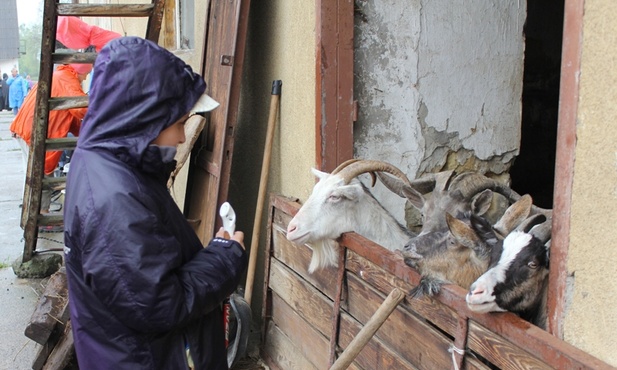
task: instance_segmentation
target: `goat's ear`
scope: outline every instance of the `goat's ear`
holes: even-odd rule
[[[522,230],[526,232],[530,229],[518,229],[525,222],[530,213],[532,205],[532,200],[531,195],[525,194],[518,200],[508,207],[504,213],[494,226],[494,229],[498,231],[504,237],[512,231],[516,229]],[[543,222],[541,221],[536,223]]]
[[[424,203],[424,198],[422,194],[418,191],[402,181],[401,179],[397,178],[381,172],[377,172],[376,174],[385,187],[392,192],[400,196],[409,200],[411,204],[419,210],[422,210]]]
[[[479,238],[471,226],[464,222],[454,217],[450,213],[446,212],[446,222],[451,234],[455,237],[458,242],[462,245],[468,248],[472,248],[479,243]]]
[[[424,206],[425,200],[424,196],[419,192],[412,188],[407,186],[406,185],[403,189],[403,193],[406,199],[408,199],[411,204],[416,208],[419,210],[422,210]]]
[[[359,198],[360,194],[364,192],[361,187],[356,184],[352,184],[348,185],[344,185],[339,187],[336,191],[336,192],[340,196],[350,200],[354,200],[358,198]]]
[[[470,222],[471,226],[475,231],[479,238],[487,242],[488,243],[493,244],[497,243],[498,239],[496,234],[494,230],[490,224],[485,218],[472,214],[470,217]]]
[[[492,203],[493,193],[490,189],[487,189],[474,196],[471,202],[471,209],[473,214],[478,215],[484,215],[489,209]]]
[[[314,168],[311,168],[311,171],[317,178],[322,179],[327,176],[329,175],[329,174],[318,170]]]

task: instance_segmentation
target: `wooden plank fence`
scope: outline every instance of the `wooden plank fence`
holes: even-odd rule
[[[296,201],[275,194],[271,199],[267,243],[266,280],[264,286],[264,305],[261,356],[272,369],[328,369],[371,317],[394,287],[408,292],[419,283],[420,277],[416,271],[404,264],[402,257],[354,233],[344,234],[340,240],[341,251],[338,268],[330,268],[309,274],[307,270],[312,252],[308,246],[297,247],[286,239],[285,232],[287,225],[300,206]],[[478,314],[468,310],[465,300],[465,290],[455,285],[446,285],[436,297],[411,298],[408,294],[355,359],[349,369],[612,369],[616,369],[511,313]]]

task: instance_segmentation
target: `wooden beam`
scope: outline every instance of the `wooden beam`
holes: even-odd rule
[[[548,309],[548,331],[563,340],[563,316],[565,312],[566,286],[568,276],[567,263],[567,258],[569,246],[571,204],[576,143],[576,124],[578,111],[579,89],[579,80],[582,50],[584,1],[574,0],[566,0],[564,11],[564,26],[561,68],[561,73],[555,174],[551,248],[548,297],[547,303]]]
[[[74,97],[50,98],[49,101],[49,110],[63,110],[88,107],[89,101],[89,96],[76,96]]]
[[[99,17],[149,17],[154,7],[154,4],[82,4],[57,4],[57,11],[59,16],[76,16]]]
[[[163,37],[162,44],[165,48],[169,50],[173,50],[177,48],[176,45],[176,0],[165,0],[165,6],[163,24]]]
[[[165,0],[152,0],[152,9],[149,15],[146,32],[146,39],[154,42],[158,44],[162,22],[163,22],[163,18],[165,6]]]
[[[332,365],[336,362],[336,354],[337,344],[339,340],[338,336],[339,334],[339,327],[341,311],[340,312],[345,273],[346,248],[339,248],[339,254],[337,275],[336,288],[336,295],[332,298],[334,298],[333,310],[331,318],[331,332],[332,334],[330,338],[330,351],[329,364]]]
[[[72,52],[57,52],[52,54],[52,59],[54,64],[65,64],[76,63],[93,64],[98,54],[99,53],[93,52],[80,52],[76,53]]]
[[[46,150],[61,150],[74,149],[76,146],[78,138],[76,137],[63,137],[65,138],[49,139],[45,139]]]
[[[339,164],[353,157],[353,33],[354,20],[353,1],[343,0],[327,1],[321,0],[317,1],[316,38],[316,163],[318,168],[324,171],[331,171]]]

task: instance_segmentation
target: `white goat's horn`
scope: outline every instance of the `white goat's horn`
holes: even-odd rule
[[[354,163],[360,161],[360,159],[352,158],[338,165],[331,173],[332,175],[336,174],[346,167],[352,163]]]
[[[410,185],[410,182],[406,175],[398,168],[388,163],[374,160],[360,160],[352,163],[344,168],[339,174],[344,180],[345,183],[347,184],[354,178],[363,173],[370,173],[372,177],[372,185],[374,185],[376,180],[374,172],[386,172],[398,177],[406,183]]]

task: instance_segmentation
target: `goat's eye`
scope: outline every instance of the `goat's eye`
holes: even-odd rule
[[[330,194],[328,198],[328,201],[331,202],[337,202],[341,200],[342,198],[343,197],[339,194]]]
[[[533,261],[529,261],[531,262],[528,262],[527,266],[532,269],[536,269],[538,266],[537,262]]]

